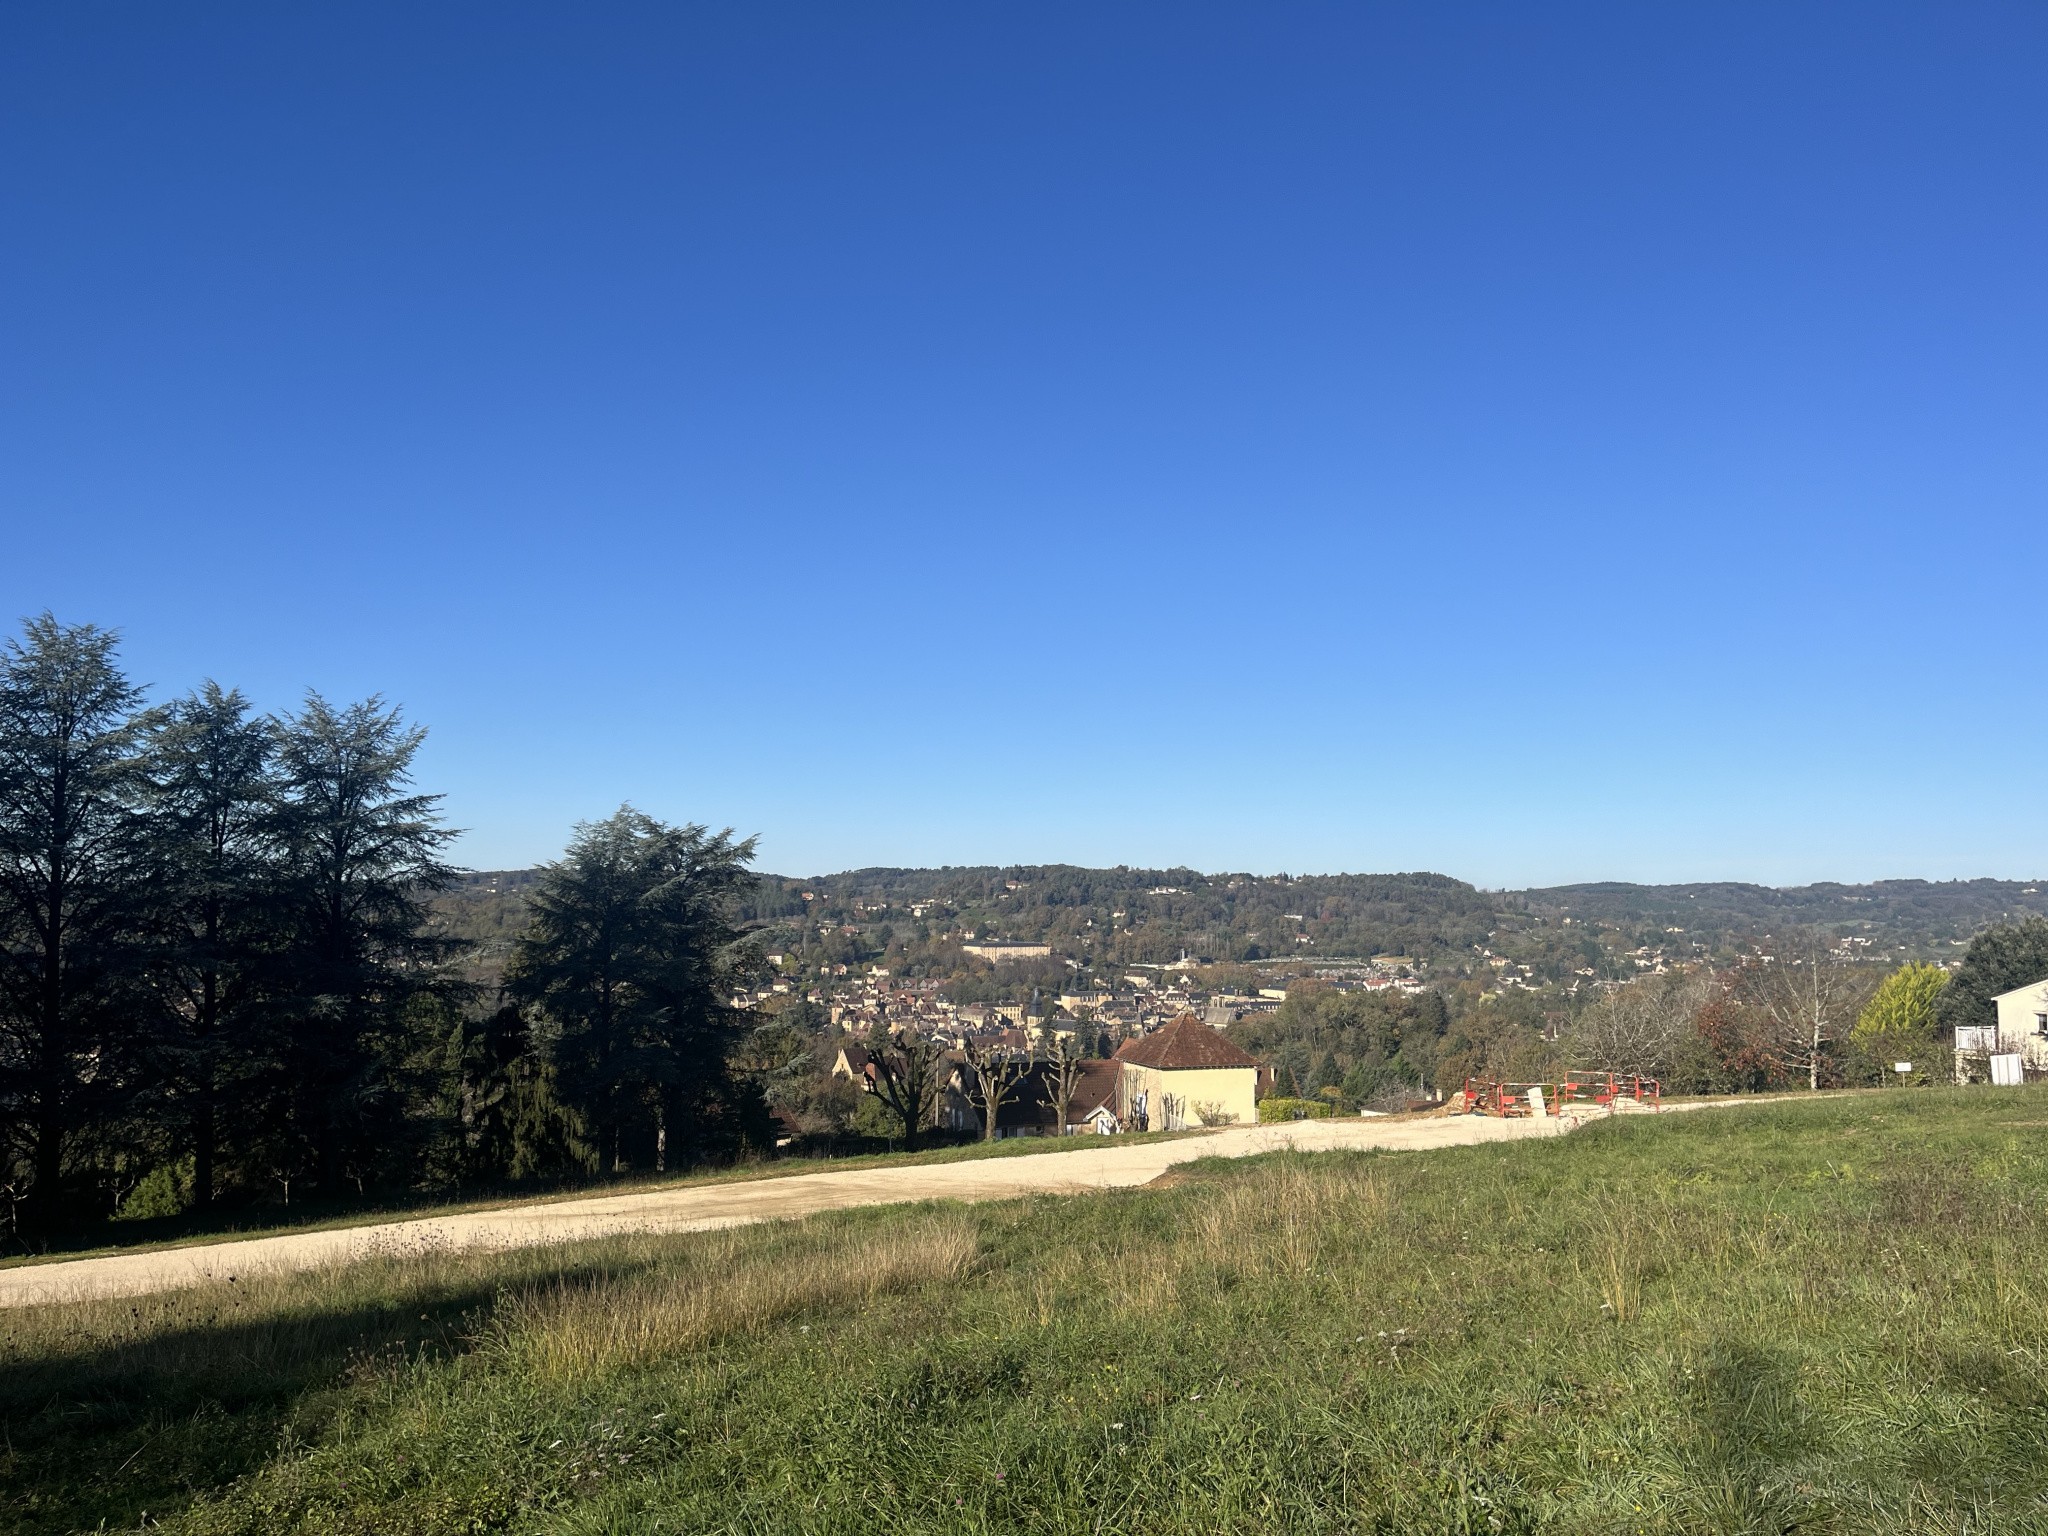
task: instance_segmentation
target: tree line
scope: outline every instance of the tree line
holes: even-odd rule
[[[40,616],[0,653],[0,1216],[8,1236],[33,1240],[106,1215],[206,1211],[224,1202],[356,1200],[389,1188],[603,1175],[724,1155],[768,1135],[762,1087],[778,1060],[744,1064],[748,1018],[729,999],[755,963],[735,915],[752,882],[753,843],[697,826],[672,827],[629,808],[579,829],[562,859],[544,869],[501,996],[484,996],[455,977],[428,903],[456,878],[439,796],[418,792],[411,775],[425,732],[377,697],[340,707],[313,693],[293,712],[263,715],[238,691],[212,683],[155,706],[121,668],[114,634]]]
[[[1575,1009],[1541,993],[1515,992],[1475,997],[1469,988],[1447,988],[1405,998],[1296,983],[1278,1013],[1245,1021],[1233,1036],[1275,1064],[1278,1093],[1355,1104],[1394,1103],[1428,1086],[1453,1093],[1469,1078],[1541,1083],[1575,1069],[1654,1075],[1673,1092],[1725,1093],[1948,1080],[1954,1070],[1954,1029],[1994,1023],[1996,994],[2048,977],[2048,921],[2032,916],[1988,928],[1974,938],[1953,969],[1919,960],[1895,968],[1843,958],[1826,932],[1792,930],[1737,965],[1682,967],[1598,991]]]
[[[1820,934],[1793,932],[1739,966],[1648,978],[1610,993],[1580,1015],[1561,1044],[1578,1065],[1655,1075],[1682,1091],[1746,1091],[1949,1081],[1955,1073],[1955,1029],[1995,1022],[1994,997],[2048,976],[2048,921],[2032,916],[1986,929],[1972,940],[1954,969],[1921,960],[1890,968],[1843,959]]]

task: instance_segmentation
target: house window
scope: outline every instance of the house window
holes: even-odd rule
[[[2037,1012],[2035,1016],[2035,1035],[2042,1037],[2048,1037],[2048,1012]]]

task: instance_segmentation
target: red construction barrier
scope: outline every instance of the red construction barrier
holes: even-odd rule
[[[1505,1083],[1492,1080],[1467,1079],[1463,1094],[1466,1112],[1487,1114],[1502,1118],[1530,1117],[1537,1112],[1529,1096],[1532,1089],[1541,1091],[1547,1111],[1553,1112],[1558,1094],[1557,1085],[1546,1083]]]
[[[1640,1075],[1580,1072],[1567,1074],[1559,1089],[1560,1102],[1591,1102],[1603,1107],[1612,1107],[1617,1101],[1628,1100],[1645,1107],[1656,1108],[1661,1104],[1661,1085],[1657,1079]]]
[[[1462,1096],[1464,1112],[1507,1118],[1524,1117],[1539,1113],[1530,1097],[1532,1090],[1541,1092],[1545,1113],[1560,1113],[1570,1106],[1591,1104],[1610,1109],[1618,1102],[1627,1101],[1653,1110],[1661,1104],[1661,1084],[1647,1076],[1606,1073],[1570,1073],[1559,1083],[1507,1083],[1487,1079],[1467,1078]]]

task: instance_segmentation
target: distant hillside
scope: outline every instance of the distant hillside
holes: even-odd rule
[[[872,926],[882,924],[930,934],[973,932],[977,937],[1052,943],[1109,963],[1166,963],[1185,953],[1231,962],[1299,955],[1365,956],[1377,953],[1443,953],[1481,942],[1496,923],[1497,900],[1461,881],[1429,873],[1297,877],[1201,873],[1188,869],[1089,869],[1071,866],[1021,866],[1008,868],[866,869],[801,881],[766,875],[756,916],[772,924]]]
[[[474,872],[463,877],[454,889],[433,899],[431,904],[438,928],[464,943],[459,964],[467,980],[494,987],[502,975],[513,945],[527,921],[526,893],[538,877],[538,870]]]
[[[2031,915],[2048,915],[2043,883],[1981,879],[1966,881],[1889,880],[1860,886],[1828,883],[1785,889],[1734,883],[1643,886],[1608,882],[1519,892],[1531,914],[1553,920],[1569,914],[1585,921],[1658,929],[1677,925],[1693,935],[1723,939],[1797,926],[1871,937],[1878,947],[1949,948],[1989,926]]]
[[[1646,959],[1732,958],[1764,936],[1806,927],[1849,941],[1871,958],[1947,957],[1985,927],[2027,915],[2048,916],[2048,897],[2037,882],[1893,880],[1866,885],[1821,884],[1789,889],[1734,883],[1648,886],[1612,882],[1492,893],[1438,873],[1303,876],[1067,866],[862,869],[806,879],[765,873],[745,915],[768,943],[807,966],[885,963],[907,975],[966,977],[988,973],[960,944],[995,939],[1051,944],[1054,955],[1040,964],[1002,972],[1015,982],[1052,985],[1080,970],[1104,973],[1181,958],[1292,969],[1395,953],[1430,962],[1439,974],[1482,971],[1484,958],[1505,957],[1536,986],[1584,975],[1632,975]],[[474,874],[436,904],[449,931],[472,943],[470,974],[487,983],[499,973],[522,924],[533,870]]]

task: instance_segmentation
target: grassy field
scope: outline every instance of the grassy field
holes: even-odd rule
[[[1420,1154],[1320,1154],[1198,1164],[1149,1190],[964,1208],[888,1208],[757,1229],[468,1258],[417,1258],[180,1296],[0,1316],[0,1520],[25,1533],[148,1528],[190,1533],[1115,1532],[1996,1532],[2048,1530],[2048,1092],[1914,1092],[1616,1120],[1566,1138]]]

